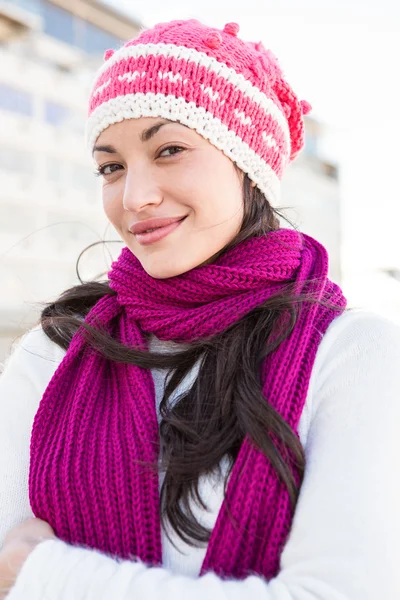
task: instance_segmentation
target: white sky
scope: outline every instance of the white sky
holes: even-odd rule
[[[400,145],[400,5],[398,0],[240,0],[232,0],[228,3],[215,0],[190,1],[185,0],[108,0],[114,7],[132,14],[148,26],[175,18],[195,18],[221,29],[226,22],[235,21],[240,24],[240,37],[254,41],[260,40],[276,54],[288,80],[300,97],[309,101],[313,107],[312,114],[334,128],[325,151],[342,165],[343,244],[344,267],[359,269],[387,266],[400,266],[400,244],[398,240],[400,221],[400,195],[398,183]]]

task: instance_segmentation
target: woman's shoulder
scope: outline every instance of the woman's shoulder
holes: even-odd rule
[[[322,361],[329,357],[331,359],[336,356],[344,356],[355,353],[360,355],[366,352],[376,352],[383,355],[387,352],[398,351],[400,342],[400,324],[382,315],[362,309],[348,309],[332,321],[321,341],[319,351],[319,360]]]
[[[44,331],[41,325],[36,325],[20,338],[14,341],[6,357],[4,364],[0,365],[1,378],[10,378],[16,376],[24,378],[30,378],[36,387],[43,388],[43,382],[48,382],[61,362],[65,354],[65,350],[49,338]]]
[[[359,395],[365,392],[367,386],[374,380],[380,382],[382,393],[387,389],[389,396],[396,379],[400,379],[397,375],[398,366],[400,362],[400,325],[386,317],[376,313],[359,309],[349,309],[339,316],[331,323],[321,341],[316,357],[310,386],[312,386],[312,412],[314,416],[319,406],[324,402],[324,398],[330,398],[334,395],[343,396],[342,391],[352,389],[353,402],[358,403]]]

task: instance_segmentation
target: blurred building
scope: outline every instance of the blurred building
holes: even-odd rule
[[[11,340],[32,323],[38,312],[37,303],[46,301],[77,281],[74,266],[80,251],[86,246],[104,237],[106,225],[100,205],[99,184],[84,143],[84,127],[88,94],[94,71],[101,64],[105,49],[119,47],[122,42],[137,35],[140,24],[102,3],[91,0],[0,0],[0,279],[3,292],[0,298],[0,362]],[[83,275],[92,275],[88,260]]]
[[[283,214],[287,216],[293,224],[303,232],[317,239],[327,248],[329,255],[329,275],[336,282],[340,284],[342,280],[341,263],[341,226],[340,195],[338,167],[325,157],[322,148],[327,129],[319,122],[309,117],[305,117],[306,127],[305,148],[287,169],[282,182],[282,200]]]
[[[119,47],[124,40],[134,37],[139,32],[140,24],[100,2],[93,0],[0,0],[0,280],[3,292],[0,298],[0,362],[4,358],[11,341],[34,323],[42,303],[53,300],[61,291],[78,282],[75,265],[80,252],[86,247],[103,239],[115,238],[115,234],[107,224],[101,206],[99,182],[93,175],[93,167],[85,147],[83,135],[87,101],[94,71],[102,61],[104,50]],[[307,118],[307,142],[305,151],[289,168],[283,183],[283,205],[290,208],[284,212],[298,227],[321,240],[331,252],[331,276],[340,281],[340,225],[337,168],[322,159],[319,146],[324,133],[321,125]],[[80,264],[82,279],[91,279],[110,264],[110,258],[101,245],[86,253]],[[118,253],[121,245],[109,246]]]

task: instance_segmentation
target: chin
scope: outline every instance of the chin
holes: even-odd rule
[[[193,261],[189,263],[182,261],[172,259],[168,260],[164,259],[164,260],[151,261],[145,260],[141,262],[143,268],[149,275],[155,279],[166,279],[178,276],[198,266],[201,262],[197,263]]]

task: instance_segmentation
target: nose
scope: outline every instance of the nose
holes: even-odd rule
[[[145,208],[151,206],[157,206],[163,201],[162,193],[154,177],[144,168],[138,168],[134,169],[128,169],[125,179],[125,185],[123,193],[123,206],[126,211],[133,212],[139,212]]]

